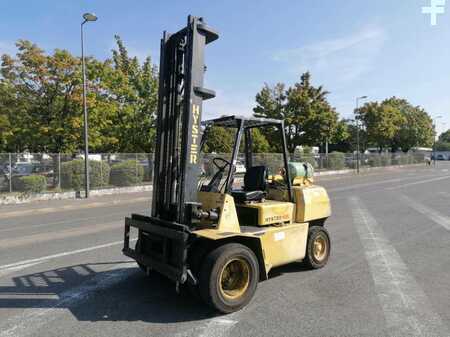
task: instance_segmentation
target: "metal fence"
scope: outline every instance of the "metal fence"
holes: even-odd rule
[[[0,153],[0,193],[16,193],[29,192],[34,193],[66,191],[84,191],[84,155],[29,153]],[[91,189],[100,189],[151,184],[153,177],[153,154],[141,153],[136,154],[114,153],[106,154],[90,154],[89,159],[90,185]],[[328,154],[291,155],[290,161],[302,161],[311,163],[317,171],[351,169],[356,169],[357,157],[353,154],[332,153]],[[426,157],[422,154],[392,154],[360,154],[360,168],[424,163]],[[271,173],[276,173],[284,166],[282,154],[274,153],[267,153],[253,155],[253,165],[266,165]],[[202,172],[208,176],[212,176],[217,171],[211,160],[216,157],[222,157],[230,161],[231,154],[204,154],[203,159]],[[236,166],[238,174],[245,174],[244,156],[240,155]]]
[[[49,192],[80,191],[84,190],[85,171],[84,166],[84,155],[30,153],[0,153],[0,192],[32,192],[36,193]],[[89,154],[89,177],[91,189],[100,189],[150,184],[152,180],[153,154],[138,153],[140,154],[112,153],[108,154]]]

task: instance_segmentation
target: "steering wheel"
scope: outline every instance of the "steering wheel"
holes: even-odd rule
[[[217,157],[212,160],[213,164],[217,167],[219,171],[224,171],[227,166],[230,166],[231,168],[231,162],[225,159],[220,157]],[[221,166],[219,162],[222,162],[222,164]]]
[[[214,192],[219,192],[219,186],[226,168],[232,166],[231,162],[223,158],[217,157],[212,160],[213,164],[217,167],[218,170],[208,184],[208,185],[202,187],[201,191]]]

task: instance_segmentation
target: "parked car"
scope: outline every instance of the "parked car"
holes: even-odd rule
[[[235,168],[236,166],[236,173],[239,174],[245,174],[246,170],[245,165],[241,162],[237,162]]]
[[[438,161],[442,161],[446,160],[446,157],[442,154],[438,154],[436,157],[436,158]]]

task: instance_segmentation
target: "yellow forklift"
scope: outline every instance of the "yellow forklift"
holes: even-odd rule
[[[164,33],[161,45],[159,97],[152,205],[151,216],[134,214],[125,220],[124,254],[136,260],[141,269],[148,273],[156,271],[174,281],[177,289],[184,283],[206,303],[222,313],[231,313],[244,307],[253,297],[259,281],[266,280],[272,268],[301,260],[312,269],[322,268],[327,262],[330,252],[330,237],[323,225],[332,212],[326,189],[313,184],[313,169],[310,164],[290,162],[286,144],[285,128],[282,120],[232,116],[201,122],[202,102],[215,96],[214,92],[203,87],[205,45],[217,39],[219,35],[200,18],[189,16],[187,27],[174,34]],[[271,131],[282,145],[283,161],[275,172],[269,172],[268,165],[253,165],[252,130],[257,128]],[[202,151],[212,127],[221,127],[234,130],[234,146],[229,158],[215,156],[211,162],[215,169],[210,178],[205,180]],[[241,146],[245,153],[245,173],[242,179],[237,176],[236,167]],[[130,227],[138,229],[138,239],[134,248],[130,247]]]

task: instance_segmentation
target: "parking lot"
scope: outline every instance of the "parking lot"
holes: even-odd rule
[[[296,263],[273,270],[268,281],[260,283],[254,299],[244,310],[227,316],[218,316],[193,298],[184,289],[177,295],[174,284],[157,275],[147,276],[132,262],[121,254],[123,218],[130,213],[150,213],[150,192],[93,198],[89,200],[66,200],[0,207],[0,336],[300,336],[450,336],[450,162],[438,162],[436,167],[415,166],[370,172],[360,176],[350,175],[322,177],[318,182],[327,188],[332,201],[333,213],[327,224],[332,240],[332,254],[328,265],[321,270],[311,271]]]

